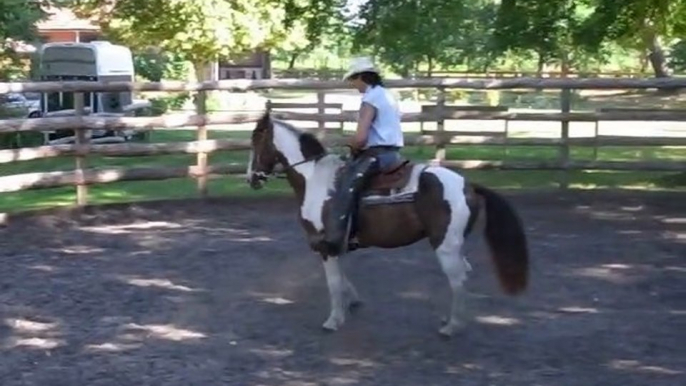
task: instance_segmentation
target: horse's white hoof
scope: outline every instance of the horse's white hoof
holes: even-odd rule
[[[448,323],[444,323],[444,325],[438,330],[439,334],[443,337],[448,338],[452,337],[454,333],[458,332],[464,329],[465,326],[461,323],[457,322],[452,322]]]
[[[340,317],[330,316],[322,326],[322,328],[326,331],[332,332],[336,331],[343,325],[344,321],[344,319]]]

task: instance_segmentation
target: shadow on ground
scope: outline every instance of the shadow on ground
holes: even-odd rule
[[[319,329],[328,312],[328,297],[319,260],[305,248],[303,233],[297,226],[294,202],[286,199],[183,201],[97,208],[80,214],[64,211],[16,219],[0,232],[0,377],[2,385],[243,385],[503,385],[675,385],[686,376],[686,205],[682,194],[565,192],[510,194],[527,224],[533,260],[532,286],[524,297],[510,298],[500,294],[484,247],[474,242],[468,248],[474,271],[468,283],[473,320],[467,331],[448,342],[437,337],[436,330],[447,305],[447,283],[426,243],[392,251],[370,250],[348,256],[345,267],[367,304],[337,334],[325,334]]]

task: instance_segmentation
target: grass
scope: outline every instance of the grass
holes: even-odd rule
[[[89,202],[95,204],[197,197],[195,181],[188,179],[173,179],[164,181],[134,182],[120,182],[89,187]],[[677,178],[678,173],[583,171],[576,171],[569,174],[570,188],[674,189],[683,190],[685,185],[683,179]],[[559,171],[464,171],[464,175],[472,180],[495,188],[526,189],[556,189]],[[75,201],[75,189],[71,187],[0,194],[0,212],[14,212],[51,207],[72,205]],[[273,179],[264,190],[252,191],[240,176],[226,176],[209,180],[209,189],[212,196],[244,196],[249,195],[264,196],[289,194],[290,190],[284,179]],[[89,157],[87,161],[88,167],[102,167],[187,166],[195,163],[194,155],[170,155],[151,157]],[[686,161],[686,150],[675,148],[642,147],[638,148],[604,148],[598,151],[598,160],[630,161],[639,159]],[[2,165],[0,175],[66,170],[74,169],[74,160],[71,156]],[[469,159],[502,160],[505,155],[501,148],[481,146],[448,147],[447,159]],[[549,147],[510,147],[507,152],[507,160],[554,160],[557,156],[557,149]],[[154,133],[152,140],[156,142],[191,141],[196,134],[190,130],[168,130]],[[210,163],[247,162],[248,151],[214,152],[210,157]],[[433,158],[434,147],[414,147],[403,150],[406,156],[417,161]],[[594,156],[591,148],[571,148],[572,159],[589,160]],[[246,138],[247,132],[211,132],[210,138]]]

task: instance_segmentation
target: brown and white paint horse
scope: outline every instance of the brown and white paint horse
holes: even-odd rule
[[[485,214],[485,234],[502,288],[508,294],[515,295],[525,290],[528,280],[528,257],[527,242],[521,221],[511,205],[500,195],[484,187],[469,183],[459,174],[443,167],[420,164],[406,166],[407,176],[394,192],[366,191],[362,196],[357,218],[357,236],[361,247],[398,248],[428,238],[448,279],[452,294],[450,312],[439,331],[443,336],[449,336],[464,325],[465,292],[463,285],[471,268],[462,253],[463,244],[479,215]],[[252,132],[252,146],[246,178],[253,189],[259,189],[280,163],[300,205],[300,222],[307,234],[311,249],[321,253],[330,296],[331,311],[322,328],[334,332],[345,323],[346,309],[360,304],[358,293],[339,266],[339,256],[328,256],[319,249],[323,233],[323,214],[327,209],[336,174],[343,162],[339,155],[327,153],[326,149],[312,134],[300,131],[285,122],[273,119],[267,111]]]

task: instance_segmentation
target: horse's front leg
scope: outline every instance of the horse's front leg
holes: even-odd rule
[[[342,273],[339,262],[338,257],[330,256],[324,259],[323,263],[330,296],[330,305],[331,309],[329,317],[324,323],[322,327],[326,330],[331,331],[335,331],[345,323],[345,317],[344,300],[346,289],[349,283]]]

